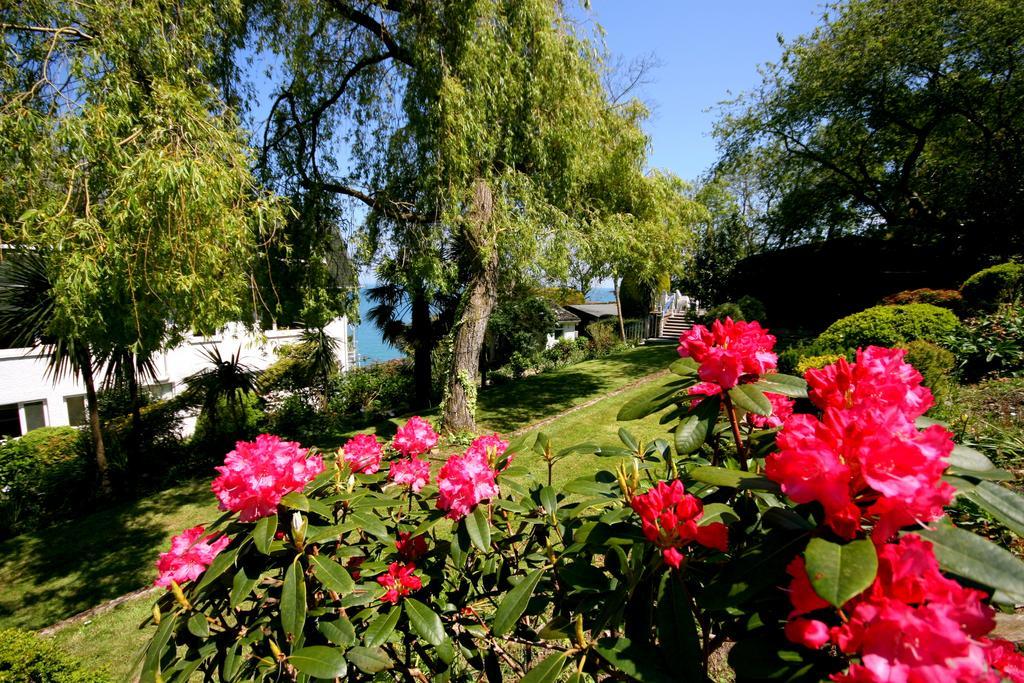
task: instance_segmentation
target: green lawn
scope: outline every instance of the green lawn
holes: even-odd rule
[[[146,586],[153,579],[155,558],[176,532],[216,516],[215,501],[209,490],[209,479],[186,483],[135,502],[99,511],[88,517],[0,542],[0,628],[14,626],[33,629],[45,627],[103,602]],[[478,414],[481,430],[509,432],[595,399],[664,368],[676,355],[674,348],[668,345],[637,348],[480,392]],[[126,652],[135,652],[148,635],[135,628],[148,609],[149,597],[127,602],[88,621],[59,631],[55,638],[86,661],[103,662],[118,680],[132,663]],[[583,442],[617,443],[615,415],[620,405],[643,388],[637,387],[572,413],[541,427],[561,447]],[[558,481],[567,481],[599,467],[611,467],[615,463],[590,456],[574,456],[559,463],[554,474]],[[627,425],[639,436],[646,438],[665,433],[654,418]],[[545,467],[536,455],[524,454],[519,462],[543,472]],[[403,421],[395,418],[375,430],[385,437]],[[118,648],[109,648],[112,641],[119,642]]]

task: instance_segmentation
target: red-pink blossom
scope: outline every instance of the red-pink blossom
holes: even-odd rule
[[[422,534],[414,537],[408,532],[399,532],[396,542],[396,549],[400,558],[404,561],[409,562],[415,561],[427,553],[428,547],[426,539]]]
[[[213,560],[231,541],[226,535],[214,540],[217,534],[212,534],[203,538],[204,527],[200,525],[186,530],[172,538],[170,551],[160,555],[156,564],[158,575],[153,585],[164,587],[170,586],[172,581],[180,584],[197,579],[203,573]]]
[[[367,434],[357,434],[343,445],[344,459],[354,473],[374,474],[379,470],[382,458],[382,447],[375,436]]]
[[[1014,683],[1024,683],[1024,658],[1013,643],[1000,639],[981,638],[980,641],[985,650],[986,657],[990,666],[1000,674],[1002,678],[1007,679]]]
[[[414,416],[398,429],[392,443],[393,448],[400,453],[408,457],[414,457],[428,452],[437,444],[439,437],[429,422],[418,416]]]
[[[492,467],[496,467],[500,458],[506,451],[510,443],[502,439],[498,433],[478,436],[469,446],[466,453],[484,457]]]
[[[219,501],[219,509],[239,512],[239,521],[248,522],[274,514],[282,497],[288,493],[301,490],[324,469],[322,458],[318,455],[307,458],[308,450],[300,447],[298,443],[283,441],[274,435],[262,434],[253,442],[238,442],[234,451],[227,454],[224,465],[216,468],[220,475],[212,482],[212,489]]]
[[[883,408],[896,407],[912,419],[922,415],[935,403],[931,391],[921,384],[922,376],[918,371],[904,361],[906,350],[871,346],[857,351],[856,362],[850,365],[844,358],[820,369],[809,369],[805,375],[808,386],[808,395],[812,402],[822,410],[829,408],[872,407]]]
[[[772,351],[776,338],[769,334],[756,322],[735,322],[727,317],[724,321],[716,320],[710,329],[702,325],[695,326],[681,336],[678,351],[680,356],[693,358],[699,364],[698,375],[702,381],[714,383],[726,391],[740,383],[755,382],[760,376],[775,370],[778,357]]]
[[[415,565],[411,563],[405,564],[394,562],[389,565],[388,572],[375,578],[379,584],[387,589],[381,599],[382,601],[397,604],[401,598],[409,593],[422,587],[422,581],[415,573]]]
[[[402,458],[391,463],[388,475],[390,480],[401,485],[410,487],[412,491],[418,493],[425,486],[430,483],[430,462],[417,457]]]
[[[482,501],[498,496],[499,489],[496,479],[498,473],[489,463],[486,455],[478,450],[460,455],[453,455],[444,464],[438,474],[438,509],[445,510],[449,518],[458,520],[470,513],[474,507]]]
[[[760,429],[767,429],[779,427],[793,414],[794,401],[786,396],[778,394],[766,392],[765,395],[771,405],[771,414],[767,416],[759,415],[755,413],[748,413],[747,418],[753,427]]]
[[[640,518],[644,534],[647,539],[662,549],[663,558],[667,564],[674,568],[679,568],[684,556],[680,551],[694,541],[706,547],[726,551],[728,529],[722,522],[714,522],[703,526],[698,524],[703,515],[703,505],[699,499],[686,493],[681,481],[675,480],[670,483],[661,482],[643,494],[631,497],[631,506]]]

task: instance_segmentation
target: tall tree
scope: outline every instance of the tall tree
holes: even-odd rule
[[[1024,248],[1020,224],[1024,214],[1024,22],[1024,5],[1017,0],[850,0],[828,4],[821,27],[787,45],[779,63],[766,65],[762,86],[728,106],[718,128],[724,167],[756,159],[765,182],[785,189],[767,216],[776,233],[789,242],[837,235],[843,231],[896,231],[918,242],[941,243],[964,254],[1003,254]]]
[[[635,185],[640,179],[647,142],[637,126],[639,108],[610,94],[602,84],[601,52],[566,19],[560,4],[544,0],[460,0],[442,3],[383,2],[332,0],[286,7],[266,2],[252,22],[268,49],[279,54],[283,78],[278,84],[265,136],[268,173],[286,195],[293,189],[323,196],[333,194],[363,204],[368,211],[362,238],[366,258],[394,249],[420,249],[426,258],[452,257],[428,269],[431,285],[460,290],[461,301],[452,336],[452,364],[448,373],[443,420],[450,431],[474,428],[473,401],[487,322],[496,302],[499,273],[517,269],[563,271],[570,237],[593,234],[581,228],[603,211],[592,192],[596,175],[618,165]]]

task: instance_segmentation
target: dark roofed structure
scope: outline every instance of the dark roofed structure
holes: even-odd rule
[[[582,321],[579,316],[571,312],[560,306],[556,305],[554,307],[556,317],[557,323],[574,322],[578,323]]]

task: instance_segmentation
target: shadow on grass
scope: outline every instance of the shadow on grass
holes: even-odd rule
[[[543,374],[481,392],[479,398],[480,407],[485,414],[483,418],[489,428],[503,433],[512,431],[544,417],[569,409],[583,399],[591,396],[603,386],[602,382],[588,373],[582,372],[563,373]]]
[[[166,514],[186,506],[198,506],[211,501],[208,483],[204,481],[180,487],[127,504],[101,511],[78,521],[63,523],[35,533],[28,533],[0,543],[0,579],[6,587],[0,595],[0,626],[16,626],[35,629],[43,627],[148,584],[154,577],[155,548],[161,547],[167,534]]]

